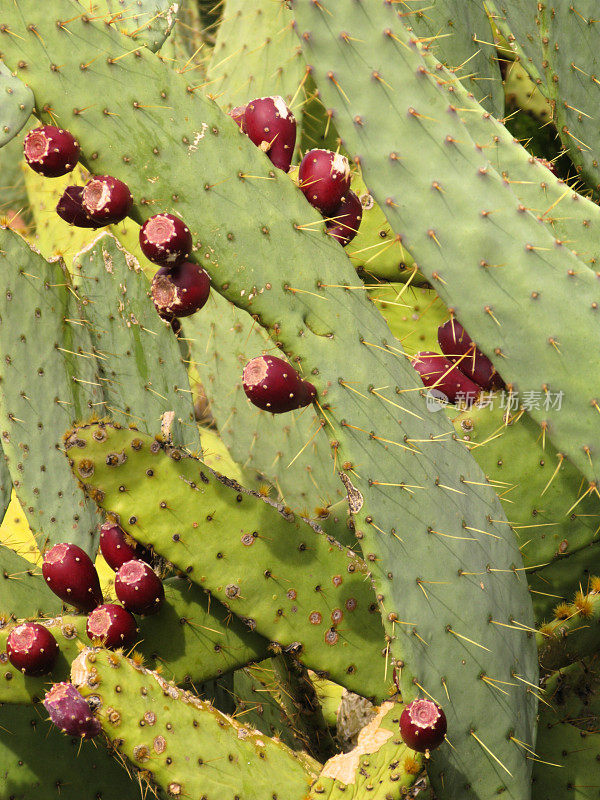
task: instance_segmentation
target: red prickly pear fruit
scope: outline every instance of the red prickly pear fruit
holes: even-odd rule
[[[280,95],[255,99],[247,104],[243,120],[244,130],[252,142],[265,152],[275,167],[287,172],[292,160],[296,139],[296,119]]]
[[[50,589],[64,601],[87,613],[103,602],[103,598],[97,573],[93,563],[87,554],[79,547],[70,543],[61,543],[54,546],[45,553],[42,568],[43,575]]]
[[[80,149],[78,143],[70,132],[53,126],[42,126],[29,131],[24,139],[23,145],[25,158],[29,166],[38,173],[46,177],[59,177],[71,172],[79,160]]]
[[[253,358],[245,366],[243,372],[243,387],[246,395],[254,405],[261,409],[275,413],[284,413],[308,405],[316,395],[316,389],[310,382],[302,380],[294,368],[288,362],[273,356],[265,355]]]
[[[97,228],[99,224],[93,221],[87,213],[82,203],[83,187],[72,185],[66,188],[56,207],[57,214],[66,222],[75,226],[83,228]]]
[[[52,633],[43,625],[32,622],[25,622],[12,629],[7,639],[6,649],[10,663],[26,675],[33,676],[44,675],[52,670],[58,654],[58,645]]]
[[[69,736],[77,736],[87,739],[94,738],[101,730],[101,726],[98,720],[93,717],[87,702],[72,684],[67,682],[63,682],[54,685],[46,694],[43,702],[53,724]]]
[[[107,175],[93,178],[84,186],[82,197],[82,203],[85,210],[93,221],[105,225],[118,223],[128,216],[133,204],[133,198],[127,185],[118,179]]]
[[[301,189],[310,204],[326,215],[332,215],[341,203],[343,196],[350,190],[350,166],[346,157],[338,153],[321,149],[314,149],[305,154],[300,165],[298,175]]]
[[[444,740],[447,729],[447,723],[444,711],[435,702],[425,699],[418,699],[406,706],[400,717],[400,731],[402,739],[409,748],[422,753],[439,747]]]
[[[100,536],[100,549],[103,556],[110,568],[116,572],[122,564],[133,559],[149,560],[150,556],[147,550],[122,530],[118,525],[108,522],[101,525]]]
[[[449,360],[455,363],[461,372],[485,389],[489,389],[496,385],[501,385],[502,381],[492,363],[477,347],[460,323],[453,318],[438,327],[438,341],[442,351]]]
[[[416,354],[411,364],[419,374],[425,386],[439,390],[452,403],[458,401],[470,406],[477,398],[482,388],[466,376],[450,361],[441,354],[429,351],[422,351]]]
[[[152,216],[144,222],[139,233],[139,239],[141,250],[148,259],[154,263],[162,266],[173,267],[181,263],[190,253],[192,249],[192,236],[190,230],[180,218],[167,213],[163,213]]]
[[[192,315],[203,307],[208,299],[210,292],[210,277],[206,271],[193,262],[186,261],[173,268],[163,267],[157,271],[152,281],[151,292],[155,307],[162,318],[168,320],[174,317],[184,317]]]
[[[348,190],[341,202],[338,206],[325,221],[329,235],[337,240],[344,248],[356,236],[362,219],[362,205],[360,199],[352,190]]]
[[[157,613],[164,599],[164,588],[162,582],[151,568],[141,560],[131,560],[120,567],[115,576],[115,590],[117,597],[129,612],[144,615]]]
[[[230,117],[234,120],[242,132],[245,133],[245,114],[247,106],[238,106],[231,109],[228,113]]]
[[[92,642],[100,640],[103,646],[109,649],[114,649],[120,647],[128,647],[134,644],[138,628],[135,619],[131,613],[121,606],[114,604],[103,604],[94,609],[88,616],[86,630],[88,637]]]

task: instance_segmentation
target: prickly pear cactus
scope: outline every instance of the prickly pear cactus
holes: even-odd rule
[[[374,2],[359,0],[162,1],[19,0],[0,5],[0,86],[9,89],[0,109],[0,265],[0,517],[0,770],[6,797],[126,798],[143,796],[244,800],[397,799],[429,792],[440,800],[588,800],[596,789],[596,710],[600,555],[598,324],[599,284],[598,133],[593,105],[600,28],[591,2],[528,3],[504,0]],[[49,589],[50,546],[74,542],[95,559],[101,522],[119,526],[118,546],[96,558],[106,604],[133,609],[128,636],[116,634],[105,609],[105,632]],[[458,320],[498,374],[470,398],[440,393],[446,374],[428,392],[412,364],[422,351],[444,351],[454,376],[466,357],[438,341],[438,326]],[[314,389],[308,406],[275,415],[257,408],[243,368],[252,358],[276,353]],[[80,142],[80,161],[70,173],[49,180],[26,166],[19,129],[60,126]],[[203,302],[192,316],[159,318],[151,284],[160,247],[168,247],[180,302],[199,287],[185,283],[185,259],[205,268]],[[117,202],[111,190],[80,207],[79,228],[60,220],[54,209],[65,188],[105,175],[126,183],[127,216],[106,226],[96,207]],[[331,164],[351,165],[340,206],[324,220],[298,167],[313,147],[335,150]],[[52,728],[39,703],[53,684],[70,681],[69,695],[89,727],[76,727],[77,715]],[[286,104],[298,123],[289,174],[275,167],[269,157]],[[275,118],[264,120],[258,147],[238,108],[260,97],[274,98]],[[23,559],[6,512],[13,488],[35,543]],[[138,226],[158,214],[175,215],[191,233],[191,246],[156,227],[153,241]],[[345,246],[331,233],[349,200],[361,225]],[[54,662],[39,652],[39,638],[57,643]],[[510,118],[515,106],[529,113],[526,126]],[[349,745],[348,717],[359,720]]]

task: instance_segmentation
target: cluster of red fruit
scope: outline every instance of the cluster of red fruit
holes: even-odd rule
[[[350,188],[350,169],[348,161],[343,155],[322,149],[314,149],[306,153],[300,164],[298,176],[300,188],[311,205],[324,215],[327,232],[345,247],[357,233],[362,217],[362,206],[359,198]],[[296,142],[296,119],[280,95],[254,99],[246,105],[234,108],[229,113],[244,134],[269,157],[275,167],[287,172],[290,167]]]
[[[438,341],[443,354],[430,351],[423,351],[416,354],[412,363],[426,387],[435,389],[444,394],[449,402],[469,406],[477,401],[482,391],[501,388],[503,382],[490,360],[480,351],[459,322],[453,318],[438,327]]]
[[[176,216],[164,213],[155,215],[146,221],[140,231],[140,246],[145,256],[160,267],[153,279],[151,289],[154,303],[160,316],[168,320],[193,314],[206,303],[210,290],[210,279],[205,270],[187,259],[192,249],[192,236],[187,226]],[[120,222],[129,215],[134,200],[127,185],[115,177],[105,175],[91,178],[83,187],[74,185],[68,186],[57,204],[56,211],[63,220],[78,227],[96,228]],[[80,146],[70,132],[53,126],[44,126],[29,131],[24,140],[24,152],[27,163],[32,169],[46,177],[58,177],[68,174],[79,161]]]
[[[158,612],[164,599],[164,588],[160,579],[148,564],[150,554],[137,543],[129,539],[119,526],[107,522],[101,526],[100,549],[107,563],[115,572],[115,592],[122,605],[104,602],[98,575],[91,558],[79,546],[69,543],[59,543],[45,553],[42,568],[43,575],[50,589],[65,602],[88,614],[86,629],[89,640],[111,649],[133,646],[138,629],[133,614],[148,615]],[[13,629],[7,639],[7,654],[11,664],[26,675],[39,676],[51,671],[58,655],[58,643],[46,626],[33,622],[24,622]]]

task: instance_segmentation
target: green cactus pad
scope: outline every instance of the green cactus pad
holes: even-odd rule
[[[542,3],[527,4],[517,0],[497,0],[495,4],[500,28],[511,31],[516,50],[522,57],[523,65],[553,105],[556,126],[564,146],[576,166],[577,171],[598,198],[600,191],[600,169],[598,165],[600,138],[595,117],[600,91],[596,77],[600,64],[597,46],[598,6],[594,0],[580,0],[568,3],[557,3],[549,9]]]
[[[431,3],[426,0],[410,1],[401,11],[404,22],[417,36],[427,42],[438,60],[457,72],[458,76],[486,110],[498,117],[504,111],[504,97],[496,50],[492,42],[492,30],[482,0],[437,0]]]
[[[321,219],[289,181],[240,133],[235,124],[197,93],[184,75],[177,76],[145,52],[130,57],[130,44],[96,23],[72,22],[65,26],[76,33],[79,50],[74,54],[63,47],[66,31],[55,23],[73,18],[73,3],[55,0],[53,20],[48,20],[31,0],[23,0],[17,14],[10,5],[2,9],[1,21],[22,38],[0,34],[3,51],[11,66],[24,62],[38,104],[60,109],[96,169],[125,178],[136,197],[136,218],[143,219],[159,209],[179,213],[195,235],[198,259],[210,271],[214,286],[237,305],[249,309],[316,386],[333,447],[334,467],[344,474],[361,540],[386,618],[390,656],[405,665],[401,679],[405,696],[419,693],[413,679],[434,695],[445,692],[441,676],[454,703],[447,713],[455,752],[443,746],[435,758],[438,772],[467,775],[474,784],[502,786],[507,774],[484,748],[513,770],[515,784],[526,784],[528,765],[504,735],[512,727],[523,740],[531,740],[535,701],[522,684],[508,688],[510,702],[479,679],[483,652],[489,675],[509,680],[513,667],[528,681],[536,681],[535,648],[522,630],[501,627],[510,617],[531,625],[530,601],[518,576],[521,562],[500,506],[475,463],[451,438],[453,430],[439,415],[426,414],[422,385],[372,303],[339,245],[323,233]],[[46,51],[23,24],[23,14],[34,19],[46,43]],[[465,642],[463,631],[485,635],[484,650]],[[41,67],[50,51],[61,68],[60,75]],[[104,114],[102,104],[89,108],[89,95],[111,98]],[[473,706],[486,710],[473,729]],[[115,78],[131,90],[114,95]],[[80,64],[94,59],[94,70],[81,71]],[[202,202],[198,202],[198,171],[202,172]],[[110,49],[110,64],[96,57]],[[465,536],[465,526],[484,533]],[[487,623],[492,610],[500,626]]]
[[[374,663],[374,654],[381,650],[382,631],[379,614],[363,562],[332,539],[280,511],[268,502],[209,470],[202,462],[165,447],[158,441],[133,430],[121,429],[108,424],[96,424],[75,429],[65,443],[75,472],[88,492],[104,510],[119,516],[122,528],[143,544],[151,546],[244,619],[263,636],[297,652],[308,667],[330,673],[332,679],[368,696],[385,697],[384,659]]]
[[[0,169],[2,176],[2,184],[0,188],[0,218],[6,217],[8,221],[17,213],[25,223],[30,223],[31,217],[24,177],[25,173],[23,150],[23,145],[21,137],[16,137],[0,149]],[[33,170],[27,170],[33,174]]]
[[[545,88],[545,71],[543,63],[544,58],[540,36],[539,3],[531,3],[521,0],[487,0],[487,5],[495,24],[508,41],[511,48],[516,54],[536,85]]]
[[[161,669],[163,675],[176,682],[199,683],[207,681],[266,656],[268,642],[257,634],[249,631],[218,602],[187,580],[175,578],[164,581],[165,601],[159,613],[145,618],[137,618],[139,631],[134,648],[148,668]],[[0,702],[25,703],[42,698],[49,681],[58,682],[69,678],[70,665],[84,646],[91,645],[86,630],[87,617],[80,615],[64,615],[51,618],[40,618],[36,620],[47,626],[58,642],[60,653],[51,674],[40,677],[24,676],[7,662],[6,642],[14,624],[5,625],[0,632]],[[22,610],[30,613],[18,613],[18,619],[33,618],[37,615],[21,603]],[[45,600],[44,585],[38,594]]]
[[[160,669],[163,675],[179,683],[202,683],[242,667],[252,661],[261,660],[267,656],[268,641],[255,632],[251,632],[233,615],[203,589],[182,577],[164,580],[165,602],[158,613],[148,617],[138,618],[139,632],[136,650],[144,656],[146,666],[152,669]]]
[[[90,324],[90,334],[97,359],[107,409],[118,422],[134,424],[146,433],[160,432],[162,413],[174,411],[173,442],[197,450],[200,444],[186,368],[169,324],[160,319],[149,296],[149,284],[136,259],[121,246],[111,233],[102,233],[75,257],[73,265],[74,282]]]
[[[74,542],[89,553],[96,552],[98,518],[93,505],[86,501],[71,475],[61,450],[61,438],[65,429],[75,421],[96,411],[102,415],[102,396],[89,336],[81,320],[81,313],[62,262],[48,263],[19,236],[4,228],[0,228],[0,261],[3,278],[3,290],[0,296],[0,348],[3,354],[0,397],[2,444],[17,495],[41,551],[47,545],[68,541]]]
[[[582,587],[585,591],[594,575],[600,575],[600,540],[597,536],[595,541],[588,547],[578,551],[566,558],[554,561],[549,565],[528,575],[528,580],[534,608],[536,624],[540,625],[552,619],[557,605],[569,602],[577,590]]]
[[[600,763],[598,759],[597,733],[600,722],[600,710],[598,699],[600,680],[595,661],[578,663],[553,674],[546,683],[543,695],[545,702],[539,705],[541,709],[536,747],[530,756],[534,764],[532,792],[532,800],[590,800],[597,796],[600,783]]]
[[[299,33],[305,43],[306,56],[327,106],[333,109],[344,147],[360,160],[364,180],[428,279],[515,392],[546,391],[547,406],[531,414],[591,482],[600,480],[599,397],[600,353],[585,371],[578,366],[590,358],[580,328],[563,322],[571,318],[580,320],[584,330],[597,330],[600,289],[595,275],[549,234],[490,166],[485,151],[475,148],[448,92],[448,82],[431,74],[431,58],[424,63],[419,47],[397,18],[394,5],[378,4],[367,20],[360,5],[346,0],[325,12],[307,0],[296,0]]]
[[[392,230],[383,212],[370,193],[359,175],[355,174],[352,179],[351,188],[360,197],[363,208],[363,215],[357,235],[345,249],[353,264],[369,285],[382,280],[409,282],[414,285],[422,285],[426,280],[415,270],[413,259]]]
[[[0,61],[0,148],[4,146],[14,138],[25,125],[32,112],[34,104],[33,92]]]
[[[597,274],[600,257],[600,207],[590,199],[579,193],[555,175],[525,149],[501,123],[481,108],[474,99],[450,73],[444,71],[441,76],[447,81],[464,123],[468,125],[470,135],[480,148],[484,149],[490,162],[526,208],[548,226],[549,232],[574,252],[577,257]],[[431,57],[424,53],[424,57],[431,69],[439,71]],[[516,62],[510,69],[516,71],[520,66]]]
[[[236,797],[270,800],[285,788],[284,798],[291,800],[304,800],[314,772],[314,766],[281,743],[239,723],[193,695],[176,688],[155,673],[136,666],[119,654],[87,649],[73,665],[71,679],[84,697],[94,696],[101,703],[95,712],[107,736],[136,768],[146,772],[168,797],[205,797],[209,800],[232,800]]]
[[[237,720],[260,731],[270,737],[276,737],[293,750],[299,750],[303,748],[303,744],[295,737],[294,732],[290,727],[280,701],[280,695],[274,671],[270,659],[234,672],[234,688],[235,710],[234,715]]]
[[[10,619],[21,619],[26,617],[47,614],[51,615],[59,612],[62,605],[60,600],[48,588],[39,570],[7,546],[0,544],[0,620],[6,622]]]
[[[508,396],[506,392],[487,395],[483,402],[458,415],[453,422],[458,436],[463,440],[498,492],[508,518],[517,535],[524,563],[529,572],[546,566],[554,560],[563,560],[579,550],[587,547],[595,541],[600,523],[599,502],[596,496],[584,495],[581,473],[547,441],[543,441],[538,427],[524,411],[513,409],[506,419]]]
[[[327,762],[311,789],[310,800],[340,800],[345,797],[360,800],[367,797],[377,800],[399,800],[406,797],[423,768],[423,756],[407,747],[401,739],[399,731],[399,719],[403,709],[401,703],[385,702],[377,711],[376,716],[359,732],[357,746],[349,752],[335,756]]]
[[[534,683],[537,669],[526,632],[532,628],[532,617],[524,579],[503,583],[513,567],[519,575],[520,559],[510,547],[511,535],[493,497],[487,495],[495,510],[483,514],[483,519],[501,521],[494,530],[467,522],[452,526],[448,550],[451,554],[452,566],[442,558],[437,559],[434,580],[452,584],[452,591],[437,593],[421,581],[432,561],[432,552],[415,559],[415,549],[422,541],[410,534],[413,526],[405,525],[394,531],[406,542],[406,557],[401,567],[404,588],[411,585],[411,593],[397,591],[393,582],[386,587],[384,605],[390,630],[398,639],[390,648],[409,673],[402,672],[401,686],[407,700],[415,689],[414,680],[441,704],[445,698],[444,678],[452,704],[451,714],[456,710],[461,717],[449,722],[449,738],[454,749],[443,746],[433,754],[428,769],[436,794],[448,798],[455,792],[471,797],[486,797],[494,792],[506,791],[513,798],[525,798],[531,767],[522,751],[507,738],[507,730],[514,730],[515,719],[500,722],[497,713],[506,714],[507,704],[524,708],[536,702],[523,683],[510,678],[514,673]],[[424,222],[430,219],[429,230],[446,238],[458,232],[457,223],[468,203],[449,199],[457,187],[466,187],[465,169],[457,169],[450,182],[441,177],[436,189],[436,167],[453,170],[456,162],[429,146],[431,139],[421,131],[438,124],[449,132],[455,124],[454,116],[430,105],[436,101],[435,88],[428,95],[429,77],[415,45],[411,46],[392,4],[375,4],[366,16],[361,3],[347,2],[313,4],[300,0],[294,4],[298,28],[326,106],[333,110],[344,146],[359,157],[364,180],[394,226],[392,213],[409,210],[411,235],[404,237],[408,248],[431,280],[438,271],[411,246],[427,239],[427,258],[434,249],[436,262],[443,259],[435,289],[445,301],[446,271],[453,265],[473,294],[473,280],[465,271],[464,264],[470,246],[476,248],[478,241],[488,242],[488,233],[479,240],[475,223],[465,218],[465,229],[460,224],[461,242],[453,241],[460,253],[448,251],[423,232]],[[489,576],[491,559],[460,538],[473,528],[502,537],[488,542],[493,551],[502,541],[504,569],[508,570],[496,586],[506,611],[498,617],[496,601],[487,596],[490,585],[476,576]],[[357,532],[366,535],[362,550],[385,566],[399,568],[396,554],[372,506],[371,513],[357,515]],[[440,602],[439,616],[446,617],[450,601],[457,626],[467,605],[470,609],[468,628],[472,641],[457,648],[455,661],[448,654],[453,636],[445,636],[444,653],[434,671],[432,642],[441,646],[440,630],[463,633],[450,620],[438,629],[423,611]],[[453,465],[437,483],[457,489],[456,478],[462,475],[461,485],[485,485],[481,478],[465,477],[466,460],[459,468],[452,450]],[[483,678],[493,674],[475,655],[479,649],[487,661],[491,652],[498,661],[494,678],[507,681],[509,693],[517,693],[511,701]],[[479,598],[458,600],[461,586],[455,576],[473,575],[472,591],[479,587]],[[461,662],[466,648],[473,656],[473,671],[468,681]],[[449,680],[449,670],[455,663],[454,685],[465,705],[459,710]],[[375,182],[384,176],[394,183],[394,191],[375,191]],[[473,725],[473,707],[488,708],[483,717],[477,717],[477,730]],[[393,69],[386,68],[388,51],[399,58]],[[427,444],[425,453],[439,469],[441,458],[436,458]],[[529,731],[534,719],[521,717],[517,723]],[[416,637],[406,623],[419,620]],[[394,105],[398,99],[407,103],[402,114]],[[471,147],[466,158],[480,159],[475,148]],[[482,612],[481,623],[474,623],[472,611]],[[456,146],[469,135],[461,127]],[[445,137],[436,132],[434,138],[444,148]],[[425,618],[431,626],[429,635],[423,635]],[[422,587],[421,597],[412,592],[412,586]],[[415,130],[408,129],[414,119],[410,109],[415,110]],[[440,532],[431,522],[424,530]],[[373,419],[373,404],[365,397],[364,407],[370,406]],[[465,565],[473,559],[479,561],[479,567]],[[480,701],[476,701],[473,693],[482,690]],[[388,611],[390,601],[400,610]],[[504,647],[515,648],[510,658]],[[506,667],[510,660],[522,667]],[[415,486],[424,487],[421,475]],[[400,398],[405,409],[407,393]],[[493,570],[494,582],[501,575]],[[469,511],[458,511],[458,519]],[[370,533],[372,521],[378,527]],[[397,171],[407,170],[400,179]],[[430,431],[435,422],[427,420]],[[416,490],[423,501],[426,494]],[[391,80],[398,91],[389,88]],[[528,732],[523,740],[532,741]],[[416,674],[422,670],[427,679]],[[495,712],[488,713],[492,702]],[[521,626],[509,621],[518,619]],[[483,492],[477,502],[483,503]],[[468,319],[463,322],[470,329]]]
[[[593,576],[588,592],[587,587],[577,592],[572,603],[564,603],[556,606],[555,619],[541,627],[537,637],[541,669],[547,672],[558,669],[583,658],[596,654],[600,646],[600,579]]]
[[[91,18],[100,18],[113,25],[123,34],[130,38],[134,45],[141,45],[155,52],[159,50],[171,32],[176,22],[180,3],[169,0],[93,0],[82,3],[85,7]]]
[[[252,405],[243,391],[242,374],[245,364],[253,357],[272,350],[272,341],[247,313],[214,292],[201,312],[183,322],[185,338],[191,345],[192,355],[222,438],[234,459],[246,469],[264,476],[276,487],[282,501],[292,509],[310,518],[318,519],[320,524],[339,541],[350,545],[355,541],[347,525],[347,509],[343,485],[331,467],[328,442],[319,415],[310,407],[283,415],[275,416]]]
[[[12,480],[7,463],[0,448],[0,523],[4,518],[11,500],[12,490]]]
[[[78,738],[67,737],[48,722],[44,707],[28,706],[0,705],[0,773],[2,777],[2,797],[17,800],[96,800],[103,798],[107,800],[140,800],[140,783],[132,779],[121,763],[111,755],[98,739],[93,742],[85,742]]]
[[[208,68],[208,83],[206,90],[223,107],[228,109],[245,104],[258,97],[280,95],[288,104],[294,98],[305,72],[305,68],[300,45],[293,29],[293,17],[285,0],[253,0],[252,4],[244,0],[226,0],[222,21],[219,27],[215,45]]]
[[[424,350],[439,351],[439,344],[437,339],[438,327],[448,319],[448,311],[435,292],[430,289],[396,284],[373,289],[368,293],[386,320],[393,334],[401,343],[407,354],[412,355]]]

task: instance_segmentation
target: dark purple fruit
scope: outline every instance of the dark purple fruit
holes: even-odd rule
[[[238,106],[231,109],[228,113],[231,118],[236,122],[241,131],[245,133],[245,114],[247,106]]]
[[[118,525],[107,522],[101,526],[100,535],[100,549],[103,556],[110,568],[116,572],[122,564],[133,559],[149,560],[150,556],[147,550],[122,530]]]
[[[489,389],[494,385],[501,385],[501,380],[492,363],[477,347],[460,323],[454,319],[450,319],[438,328],[438,339],[442,352],[450,361],[455,362],[460,371],[485,389]]]
[[[314,149],[305,154],[300,165],[298,175],[301,189],[310,204],[326,215],[332,215],[340,204],[344,195],[350,190],[350,170],[349,163],[346,157],[338,153],[321,149]]]
[[[137,627],[135,619],[131,613],[121,606],[114,604],[103,604],[94,609],[88,616],[86,630],[88,637],[92,642],[99,640],[104,647],[111,649],[133,645],[137,632]]]
[[[133,198],[127,185],[118,179],[107,175],[92,178],[84,187],[82,197],[82,205],[93,221],[103,225],[116,224],[128,216],[133,204]]]
[[[185,261],[174,268],[164,267],[158,270],[152,281],[151,292],[156,309],[161,317],[168,320],[174,317],[185,317],[193,314],[204,306],[210,294],[210,278],[207,272],[196,264]]]
[[[75,226],[85,228],[97,228],[99,224],[93,221],[87,213],[82,203],[83,187],[73,185],[67,187],[57,204],[56,209],[57,214],[66,222]]]
[[[162,582],[151,568],[141,560],[131,560],[120,567],[115,576],[115,591],[118,598],[127,610],[137,614],[148,615],[158,611],[164,599],[164,588]]]
[[[72,171],[79,159],[80,150],[78,142],[68,131],[52,126],[42,126],[29,131],[25,137],[23,143],[25,158],[29,166],[38,173],[46,177],[57,177],[62,176]]]
[[[94,738],[101,730],[101,726],[98,720],[92,716],[90,709],[86,701],[71,683],[63,682],[54,685],[46,694],[43,702],[53,724],[69,736],[77,736],[87,739]]]
[[[50,589],[63,600],[87,613],[103,602],[103,598],[97,573],[93,563],[87,554],[76,545],[68,543],[59,543],[45,553],[42,568],[43,575]]]
[[[180,218],[170,214],[162,213],[150,217],[142,226],[139,233],[139,239],[142,252],[151,261],[162,266],[173,267],[182,262],[190,253],[192,249],[192,236],[190,230]]]
[[[329,234],[339,242],[344,247],[356,236],[362,219],[362,205],[360,199],[352,190],[348,190],[341,202],[335,210],[326,220],[326,226]]]
[[[33,676],[44,675],[52,670],[58,654],[58,645],[52,633],[43,625],[32,622],[26,622],[14,628],[8,636],[6,649],[11,664],[26,675]]]
[[[444,394],[451,403],[460,402],[470,406],[476,400],[481,390],[480,386],[472,381],[466,376],[450,361],[441,354],[429,351],[424,351],[416,354],[411,364],[419,374],[426,387],[433,388]]]
[[[296,121],[294,116],[280,96],[256,98],[247,105],[244,116],[244,129],[251,141],[267,154],[274,166],[287,172],[290,166],[296,141]]]
[[[292,366],[282,359],[268,355],[254,357],[245,366],[243,372],[243,387],[247,396],[254,405],[261,409],[275,413],[283,413],[309,405],[312,400],[316,395],[316,389],[310,382],[303,380]]]
[[[400,731],[402,739],[409,748],[422,753],[439,747],[444,740],[447,729],[447,723],[445,713],[435,702],[425,699],[412,701],[403,711],[400,718]]]

